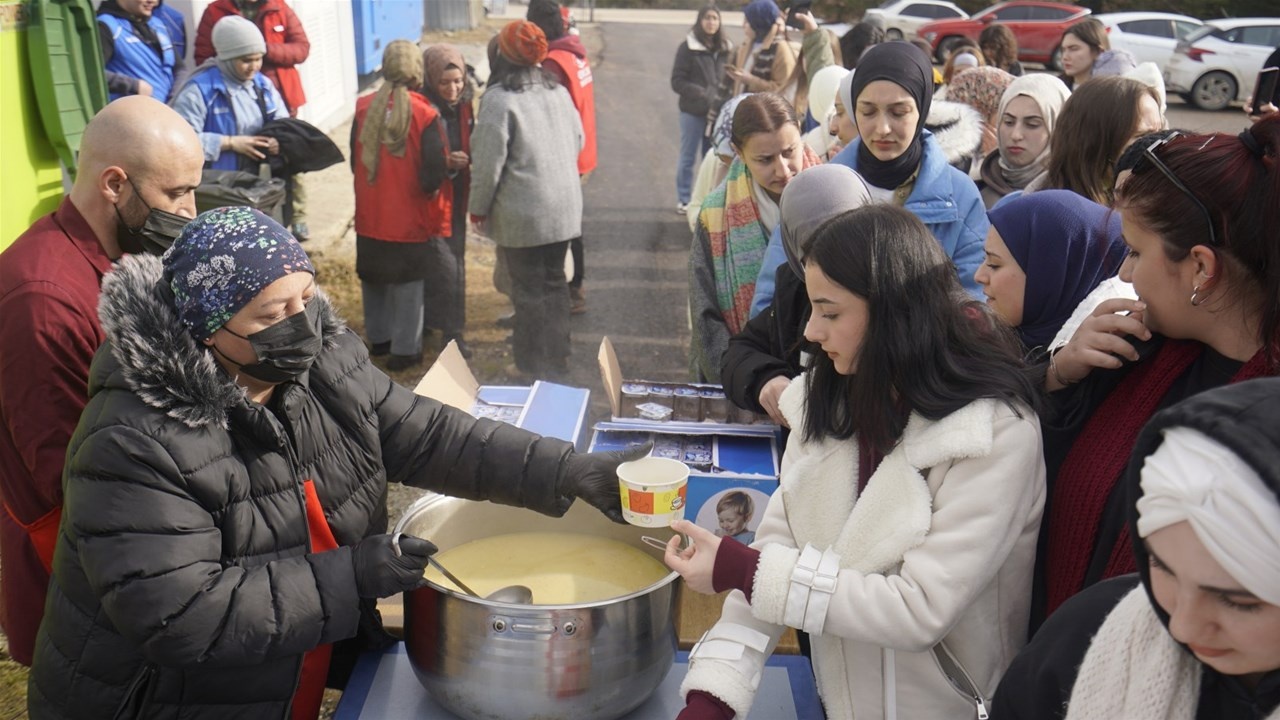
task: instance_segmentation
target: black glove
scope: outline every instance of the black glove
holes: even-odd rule
[[[407,535],[401,535],[399,539],[399,555],[395,551],[390,533],[367,537],[352,547],[352,558],[357,591],[360,597],[380,598],[415,589],[425,584],[424,572],[429,556],[437,552],[437,547],[429,541]]]
[[[582,454],[574,453],[569,456],[562,494],[570,495],[581,498],[598,509],[616,523],[624,523],[621,506],[621,496],[616,469],[621,463],[646,457],[654,447],[651,441],[643,445],[625,450]]]

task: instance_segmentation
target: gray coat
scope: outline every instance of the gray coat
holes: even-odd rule
[[[386,482],[402,482],[452,495],[524,506],[558,516],[573,500],[556,492],[572,446],[506,425],[472,417],[396,385],[370,363],[361,340],[343,326],[321,294],[325,346],[313,367],[298,380],[278,385],[268,407],[250,402],[204,347],[193,341],[157,288],[162,270],[158,258],[130,256],[104,279],[99,312],[107,340],[91,366],[87,407],[69,445],[63,481],[65,503],[46,606],[29,683],[29,711],[33,720],[131,718],[174,720],[286,718],[304,651],[353,636],[361,619],[350,545],[387,529]],[[339,549],[311,554],[302,482],[312,479]]]
[[[499,246],[515,248],[535,247],[580,237],[583,206],[577,159],[584,137],[580,119],[567,90],[534,82],[516,93],[496,84],[483,95],[471,140],[472,157],[469,213],[488,218],[488,234]]]

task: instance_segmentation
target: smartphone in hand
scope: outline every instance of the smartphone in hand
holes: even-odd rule
[[[1265,104],[1270,103],[1274,105],[1280,105],[1280,97],[1277,93],[1278,89],[1278,80],[1280,80],[1280,67],[1265,68],[1259,72],[1255,85],[1252,104],[1249,114],[1258,115]]]
[[[811,12],[812,4],[812,0],[795,0],[790,7],[787,15],[786,24],[789,27],[800,29],[804,27],[796,17],[797,13],[807,13]]]

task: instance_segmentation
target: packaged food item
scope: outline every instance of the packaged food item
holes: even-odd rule
[[[674,391],[671,386],[659,384],[649,384],[648,402],[664,406],[671,409],[674,414]]]
[[[648,385],[644,383],[626,382],[621,385],[620,396],[620,417],[635,418],[640,417],[638,406],[647,400],[649,389]]]
[[[674,410],[671,407],[656,403],[650,402],[640,403],[636,408],[639,418],[647,420],[666,422],[670,420]]]
[[[673,419],[677,421],[694,422],[699,422],[703,419],[700,394],[697,388],[689,386],[677,386],[674,390],[674,408]]]
[[[699,391],[703,417],[707,421],[721,423],[729,423],[730,409],[730,404],[722,390],[715,388],[704,388]]]

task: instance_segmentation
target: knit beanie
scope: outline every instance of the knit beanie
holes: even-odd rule
[[[163,279],[172,291],[177,315],[197,342],[211,336],[269,285],[280,278],[296,272],[314,273],[314,268],[302,247],[289,231],[259,210],[246,207],[224,207],[202,213],[189,223],[162,258]]]
[[[228,15],[217,21],[212,31],[212,40],[217,58],[224,60],[228,60],[254,54],[265,54],[266,46],[262,33],[252,22],[238,15]]]
[[[768,32],[780,13],[778,6],[773,0],[754,0],[744,8],[745,18],[756,35],[757,39],[763,38]]]
[[[548,50],[547,39],[542,29],[532,22],[516,20],[503,27],[498,36],[499,51],[508,60],[518,65],[527,66],[535,66],[546,58]]]
[[[565,34],[565,24],[561,12],[561,5],[555,0],[530,0],[525,18],[542,29],[548,41],[557,39]]]

